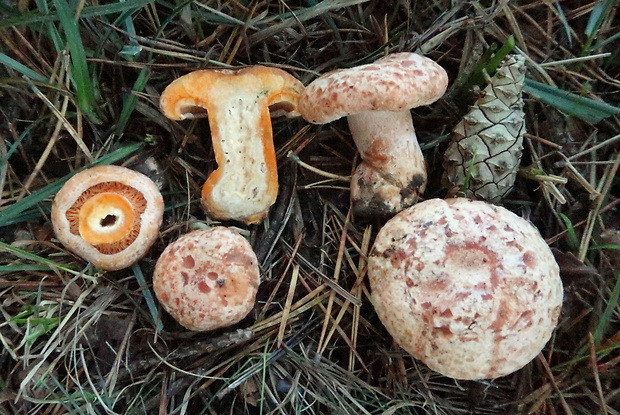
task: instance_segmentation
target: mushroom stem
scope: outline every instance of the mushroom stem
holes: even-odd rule
[[[351,187],[351,200],[356,212],[362,214],[381,212],[387,215],[391,215],[415,203],[426,186],[427,177],[426,168],[422,152],[417,140],[410,110],[401,111],[368,111],[350,115],[347,118],[351,134],[363,161],[357,168],[352,178]]]
[[[207,178],[202,190],[203,205],[209,214],[219,218],[239,218],[249,223],[259,222],[276,199],[278,188],[275,151],[272,136],[272,129],[269,110],[263,101],[253,97],[233,96],[219,101],[207,111],[216,160],[219,167]]]

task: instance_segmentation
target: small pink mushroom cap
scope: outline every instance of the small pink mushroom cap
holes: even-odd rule
[[[563,290],[558,267],[549,247],[534,226],[506,209],[483,202],[459,198],[443,200],[432,199],[417,204],[397,214],[379,232],[369,259],[368,274],[372,291],[371,299],[381,321],[399,345],[430,368],[444,375],[457,379],[491,379],[507,375],[523,367],[542,350],[556,326],[562,305]]]
[[[299,109],[304,119],[314,124],[324,124],[346,116],[367,111],[400,111],[431,104],[443,96],[448,84],[448,77],[446,72],[439,64],[428,58],[415,53],[403,52],[388,55],[372,63],[351,68],[332,71],[321,76],[307,86],[300,98]]]
[[[182,236],[165,249],[157,262],[153,277],[153,283],[155,294],[166,311],[185,328],[196,331],[205,331],[233,325],[243,319],[254,307],[260,276],[257,258],[248,241],[238,233],[225,227],[215,227],[207,229],[196,230]]]

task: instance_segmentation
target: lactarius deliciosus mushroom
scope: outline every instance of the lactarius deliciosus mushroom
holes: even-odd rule
[[[248,241],[238,233],[226,227],[214,227],[208,229],[196,230],[182,236],[164,250],[157,262],[153,277],[153,286],[157,297],[164,308],[176,321],[189,330],[200,331],[212,330],[234,324],[243,319],[254,307],[260,277],[257,258]]]
[[[479,201],[458,198],[444,200],[432,199],[417,204],[393,216],[379,232],[369,259],[368,274],[372,291],[371,299],[379,317],[397,344],[435,371],[456,379],[492,379],[512,373],[530,362],[544,347],[557,323],[563,299],[563,290],[558,267],[549,247],[533,225],[504,208]]]
[[[415,203],[425,188],[427,179],[426,165],[414,130],[410,108],[431,104],[442,96],[447,88],[448,78],[444,69],[432,60],[414,53],[395,53],[380,59],[373,63],[348,69],[332,71],[318,78],[308,85],[300,99],[299,109],[303,118],[312,123],[324,124],[346,116],[351,134],[363,161],[354,172],[351,184],[351,200],[356,212],[362,214],[380,214],[389,216]]]
[[[278,191],[278,182],[276,160],[270,116],[298,117],[297,100],[303,89],[301,82],[283,70],[261,66],[255,66],[237,70],[199,70],[180,77],[167,86],[161,96],[160,104],[162,112],[173,121],[208,116],[215,157],[218,167],[207,179],[202,189],[202,203],[207,214],[216,219],[232,219],[250,223],[260,222],[266,215],[270,206],[275,202]]]
[[[101,165],[84,170],[76,174],[68,180],[57,194],[52,205],[51,217],[56,236],[67,248],[99,268],[107,270],[117,270],[130,266],[144,256],[156,239],[162,222],[164,206],[163,198],[154,182],[144,175],[124,167],[112,165]]]

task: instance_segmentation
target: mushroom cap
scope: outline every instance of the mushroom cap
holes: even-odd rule
[[[130,266],[144,256],[156,239],[162,222],[164,206],[163,198],[154,182],[143,174],[124,167],[113,165],[101,165],[86,169],[72,176],[62,187],[55,197],[52,205],[51,218],[56,236],[68,249],[100,268],[107,270],[117,270]]]
[[[260,276],[257,258],[248,241],[238,233],[225,227],[217,227],[192,231],[182,236],[165,249],[158,260],[153,275],[153,285],[155,293],[163,307],[176,321],[189,330],[200,331],[212,330],[237,323],[247,315],[254,307]]]
[[[178,120],[201,118],[208,115],[209,110],[213,111],[220,102],[227,102],[238,97],[246,97],[250,96],[252,100],[259,101],[269,108],[271,117],[283,116],[291,118],[300,116],[297,107],[298,99],[304,88],[303,84],[291,74],[279,68],[256,65],[239,69],[207,69],[197,70],[186,74],[172,81],[163,91],[160,98],[160,107],[163,114],[169,119]]]
[[[558,267],[549,247],[533,225],[504,208],[479,201],[458,198],[444,200],[432,199],[417,204],[397,214],[379,232],[369,259],[368,274],[372,290],[371,300],[379,317],[397,344],[437,372],[456,379],[492,379],[512,373],[530,362],[544,347],[557,323],[563,299],[563,289]]]
[[[314,124],[324,124],[349,115],[367,111],[400,111],[433,103],[443,95],[448,85],[448,77],[444,69],[434,61],[419,54],[405,52],[388,55],[372,63],[347,69],[336,70],[325,74],[316,79],[306,87],[299,100],[299,111],[304,119]]]

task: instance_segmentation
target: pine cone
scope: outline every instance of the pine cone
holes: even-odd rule
[[[512,189],[521,159],[525,129],[522,94],[525,75],[525,59],[517,55],[508,55],[504,61],[469,112],[453,130],[452,141],[444,155],[445,183],[449,189],[449,196],[459,195],[494,202],[498,202]]]

